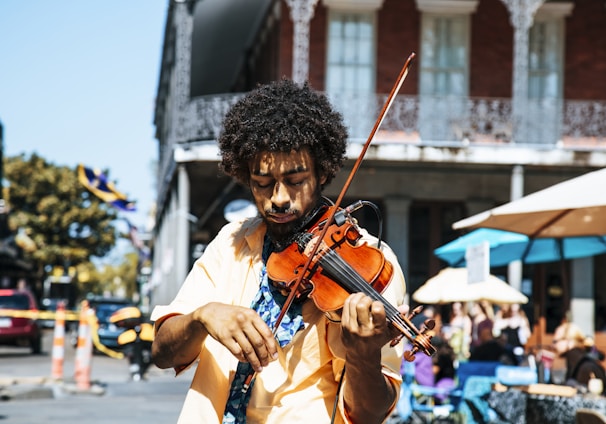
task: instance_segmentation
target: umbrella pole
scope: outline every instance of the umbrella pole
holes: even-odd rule
[[[546,295],[545,272],[545,264],[541,264],[536,267],[535,275],[537,279],[538,299],[538,305],[535,305],[536,316],[538,316],[537,324],[535,324],[535,329],[537,330],[536,341],[537,346],[543,346],[543,338],[546,333],[546,320],[545,316],[546,312]]]
[[[566,261],[563,250],[563,241],[560,237],[556,241],[557,246],[559,250],[560,261],[560,269],[562,289],[562,304],[564,317],[570,309],[570,289],[569,278],[566,265]]]

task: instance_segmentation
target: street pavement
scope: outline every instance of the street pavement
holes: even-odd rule
[[[16,399],[0,402],[0,423],[23,424],[48,423],[77,424],[89,423],[96,424],[106,423],[119,424],[130,424],[139,422],[152,423],[176,423],[188,384],[185,379],[155,375],[150,375],[148,381],[132,382],[111,382],[104,386],[104,394],[66,393],[59,388],[55,388],[55,397],[31,398]]]
[[[63,379],[57,381],[51,380],[51,355],[52,331],[43,340],[43,354],[32,356],[27,348],[0,347],[0,424],[19,424],[54,423],[69,424],[97,423],[128,424],[143,422],[151,424],[175,423],[193,374],[191,369],[176,378],[172,370],[161,370],[152,366],[148,371],[144,380],[136,382],[130,379],[127,359],[117,359],[97,354],[93,356],[91,364],[91,387],[87,390],[77,390],[74,378],[74,367],[75,349],[66,346]]]

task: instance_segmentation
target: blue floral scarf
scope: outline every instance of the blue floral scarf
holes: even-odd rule
[[[269,281],[265,265],[273,249],[269,239],[266,235],[264,242],[262,258],[263,258],[263,265],[260,276],[260,287],[250,307],[255,310],[273,331],[278,317],[286,299]],[[247,362],[239,362],[231,386],[229,396],[224,413],[223,424],[246,423],[246,409],[251,395],[254,378],[247,391],[243,391],[244,382],[253,372],[252,366]],[[302,307],[301,303],[294,302],[283,318],[276,333],[276,338],[281,347],[287,345],[298,331],[303,329],[304,325],[301,311]]]

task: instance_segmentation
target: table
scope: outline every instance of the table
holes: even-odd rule
[[[572,397],[534,394],[530,394],[515,388],[510,388],[505,391],[492,391],[488,394],[487,401],[489,405],[502,419],[514,424],[540,424],[544,423],[555,424],[575,424],[575,412],[580,408],[585,408],[599,411],[606,414],[606,397],[578,394]]]

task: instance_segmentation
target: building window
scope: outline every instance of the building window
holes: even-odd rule
[[[425,142],[447,142],[456,140],[462,128],[466,127],[466,102],[468,94],[469,54],[469,24],[470,20],[468,14],[455,14],[451,15],[428,13],[424,13],[421,23],[420,86],[419,124],[421,139]]]
[[[351,141],[365,140],[372,128],[373,118],[368,112],[376,109],[375,98],[375,11],[349,12],[337,10],[331,10],[329,14],[326,83],[326,91],[331,101],[343,115],[345,124],[348,128]]]
[[[563,24],[562,19],[556,19],[558,20],[536,21],[530,30],[529,37],[529,97],[534,99],[543,98],[561,98],[562,88]]]
[[[445,16],[424,14],[422,19],[421,50],[420,67],[421,71],[420,78],[420,95],[445,95],[468,96],[468,71],[469,19],[468,15]]]
[[[528,108],[526,112],[529,117],[527,127],[528,135],[527,140],[530,142],[552,144],[561,137],[563,75],[562,71],[563,61],[563,37],[564,25],[563,18],[535,20],[529,32],[528,83]]]
[[[370,13],[365,12],[359,13],[336,11],[331,11],[329,16],[327,72],[326,90],[330,93],[374,93],[375,79],[375,25],[374,12]]]

